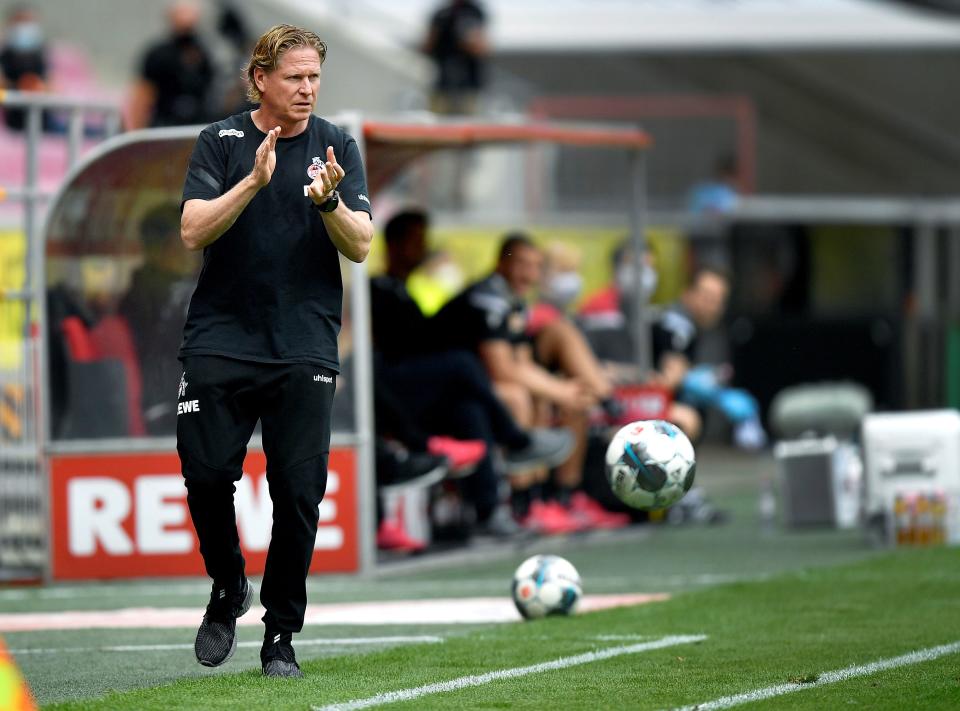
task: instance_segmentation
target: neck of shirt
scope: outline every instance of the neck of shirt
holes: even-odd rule
[[[309,125],[309,117],[303,121],[289,126],[267,115],[262,107],[250,112],[250,119],[256,128],[265,135],[268,131],[277,126],[281,127],[280,139],[289,138],[294,138],[304,133],[307,129]]]

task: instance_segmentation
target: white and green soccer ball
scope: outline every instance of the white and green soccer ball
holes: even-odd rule
[[[575,613],[582,594],[581,578],[573,565],[563,558],[555,555],[536,555],[524,561],[517,569],[513,577],[512,590],[513,601],[521,615],[526,619],[536,619],[551,615],[570,615]]]
[[[615,434],[606,451],[606,470],[609,483],[616,496],[627,505],[637,509],[652,510],[667,508],[681,499],[692,486],[695,474],[695,453],[691,443],[681,430],[671,423],[661,420],[633,422],[623,427]]]

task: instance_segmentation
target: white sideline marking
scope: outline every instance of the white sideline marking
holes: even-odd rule
[[[455,624],[473,624],[520,621],[520,616],[508,594],[496,597],[447,598],[318,604],[306,606],[305,625]],[[114,610],[73,611],[0,614],[0,632],[77,629],[196,627],[202,613],[202,607],[190,608],[126,608]],[[660,593],[647,594],[619,594],[585,595],[578,608],[583,612],[635,605],[668,599],[668,595]],[[260,626],[264,609],[254,604],[249,612],[237,621],[238,626]]]
[[[45,587],[32,587],[5,589],[0,590],[0,602],[32,600],[55,600],[121,598],[133,598],[146,596],[168,598],[180,596],[189,597],[210,595],[210,582],[171,582],[158,583],[136,583],[120,582],[113,584],[90,583],[78,584],[61,583]],[[417,592],[444,593],[488,591],[492,594],[503,589],[503,580],[498,577],[468,577],[442,581],[431,581],[383,579],[396,589],[412,596]],[[691,575],[667,575],[647,578],[650,584],[678,586],[697,584],[710,584],[767,578],[770,575],[744,575],[704,573]],[[359,587],[355,580],[340,577],[324,578],[321,583],[308,580],[307,588],[310,593],[327,594],[333,591],[351,593]],[[600,576],[589,580],[592,589],[623,589],[635,581],[621,576]]]
[[[445,638],[421,634],[420,636],[396,636],[299,640],[295,641],[295,647],[314,646],[330,646],[334,647],[345,646],[398,644],[443,643]],[[177,644],[123,645],[89,647],[41,648],[12,649],[8,651],[15,656],[31,654],[51,654],[72,652],[122,652],[155,651],[192,650],[195,645],[186,643],[175,643]],[[238,647],[261,647],[261,641],[238,642]]]
[[[913,652],[892,658],[884,659],[863,665],[855,665],[821,674],[816,681],[808,683],[792,683],[776,685],[746,693],[724,697],[698,704],[678,708],[673,711],[704,711],[730,708],[741,704],[768,699],[777,696],[844,681],[852,678],[869,675],[890,669],[934,660],[940,657],[960,652],[960,641]]]
[[[605,634],[593,636],[593,639],[601,641],[622,641],[646,639],[650,638],[650,635],[630,634]]]
[[[564,657],[548,662],[523,667],[500,670],[479,675],[466,676],[443,682],[407,689],[388,692],[371,697],[323,706],[313,706],[311,711],[354,711],[381,705],[412,700],[423,696],[452,691],[486,684],[490,682],[576,666],[627,654],[633,654],[681,644],[687,644],[705,640],[707,635],[694,635],[690,636],[669,636],[650,642],[598,650],[570,657]]]

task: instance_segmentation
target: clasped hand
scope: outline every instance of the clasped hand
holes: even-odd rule
[[[318,173],[308,188],[309,195],[315,204],[320,204],[330,197],[346,173],[336,159],[333,147],[329,146],[326,153],[326,162],[320,164]],[[276,163],[276,142],[281,130],[279,126],[270,130],[257,150],[253,169],[251,175],[259,188],[270,182]]]

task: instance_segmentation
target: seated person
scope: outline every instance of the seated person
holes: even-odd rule
[[[652,330],[654,356],[663,385],[677,393],[678,399],[697,407],[714,407],[720,410],[734,425],[734,442],[747,450],[763,447],[767,439],[759,418],[759,409],[754,398],[742,390],[726,387],[730,374],[728,366],[709,366],[693,367],[699,331],[715,326],[725,312],[729,290],[729,278],[724,271],[713,267],[701,267],[693,275],[679,301],[666,309],[655,323]]]
[[[139,233],[143,251],[143,264],[133,273],[129,289],[119,304],[118,313],[126,319],[132,333],[142,380],[142,410],[147,433],[153,435],[173,435],[176,431],[176,389],[182,370],[176,355],[190,298],[196,281],[197,260],[184,255],[180,239],[180,212],[176,203],[165,203],[148,211],[140,222]]]
[[[640,278],[636,278],[636,268],[630,243],[625,240],[613,252],[611,262],[613,277],[611,283],[585,300],[578,313],[578,321],[594,353],[600,358],[611,378],[621,386],[614,392],[623,409],[622,423],[640,419],[664,419],[678,425],[691,440],[698,439],[702,426],[700,414],[690,405],[675,401],[676,387],[659,369],[658,353],[654,352],[654,372],[642,372],[635,366],[636,350],[632,329],[634,304],[639,286],[646,302],[656,289],[658,277],[654,264],[654,256],[651,250],[646,251]]]
[[[488,377],[474,354],[467,351],[440,347],[435,323],[424,316],[406,289],[406,279],[425,257],[427,218],[423,212],[407,210],[393,217],[386,225],[387,269],[385,274],[371,280],[371,308],[376,382],[388,384],[395,398],[404,404],[406,415],[426,431],[467,440],[482,440],[488,449],[473,473],[463,480],[464,493],[477,512],[478,532],[493,535],[515,535],[519,530],[500,505],[499,477],[493,458],[496,448],[503,447],[508,468],[519,470],[564,456],[569,449],[569,436],[563,432],[539,429],[522,429],[494,394]]]
[[[559,464],[553,483],[556,501],[543,501],[537,487],[546,480],[544,472],[525,480],[513,480],[517,515],[526,516],[529,526],[548,532],[565,532],[583,527],[564,504],[572,500],[574,490],[580,486],[589,412],[607,395],[608,385],[602,377],[597,377],[596,363],[582,339],[578,341],[570,334],[531,342],[527,332],[527,306],[524,299],[540,282],[543,255],[530,238],[522,234],[511,234],[503,240],[494,272],[472,285],[444,306],[434,318],[437,333],[446,347],[470,350],[479,355],[497,393],[521,425],[527,427],[553,418],[574,432],[577,445],[571,455]],[[536,361],[537,354],[548,362],[556,361],[566,373],[555,374]],[[601,511],[591,506],[587,525],[597,525]],[[555,328],[564,329],[568,324],[561,318]],[[554,336],[552,327],[547,334]]]

